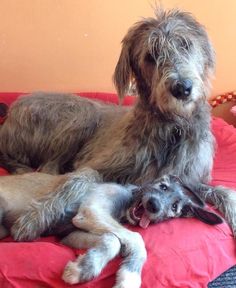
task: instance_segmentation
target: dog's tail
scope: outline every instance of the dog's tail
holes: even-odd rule
[[[234,237],[236,237],[236,191],[232,189],[227,188],[223,186],[213,186],[201,184],[199,187],[198,191],[205,201],[211,204],[222,213],[228,223],[231,227]]]

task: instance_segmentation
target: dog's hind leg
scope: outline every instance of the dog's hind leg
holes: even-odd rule
[[[44,197],[31,205],[25,213],[18,218],[14,224],[11,229],[11,233],[14,239],[18,241],[30,241],[37,238],[45,232],[50,228],[56,226],[66,214],[66,211],[72,209],[70,207],[79,206],[81,200],[84,196],[90,189],[91,184],[96,182],[100,182],[101,179],[97,171],[87,168],[85,168],[77,172],[69,174],[68,178],[62,186],[59,182],[59,188],[55,191],[48,194]]]
[[[116,282],[115,288],[139,288],[141,284],[141,271],[147,256],[144,242],[140,234],[129,230],[125,228],[121,225],[113,218],[109,214],[105,214],[104,211],[100,211],[100,209],[92,209],[89,212],[87,207],[86,209],[80,209],[79,213],[72,219],[73,224],[78,228],[85,229],[90,232],[99,234],[104,233],[111,233],[116,236],[119,240],[121,244],[121,252],[124,257],[124,259],[118,272]]]
[[[79,230],[77,230],[72,232],[63,238],[62,237],[61,243],[67,246],[71,247],[75,249],[88,249],[93,247],[97,245],[101,241],[102,235],[94,234],[85,231]]]
[[[202,184],[196,189],[200,196],[207,202],[214,205],[214,207],[220,211],[224,216],[229,225],[230,225],[234,235],[236,238],[236,192],[232,189],[227,188],[223,186],[213,186]]]
[[[90,280],[98,276],[109,261],[119,254],[121,246],[119,239],[115,235],[111,233],[107,233],[100,235],[90,233],[81,231],[74,231],[62,240],[62,243],[75,248],[89,248],[86,254],[80,256],[74,261],[70,261],[66,266],[63,273],[62,278],[66,283],[73,284],[85,282]]]

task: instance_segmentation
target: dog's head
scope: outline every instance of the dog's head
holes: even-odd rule
[[[216,214],[206,209],[203,201],[191,190],[183,185],[179,179],[171,175],[165,175],[153,183],[137,188],[133,189],[134,201],[130,208],[127,211],[126,217],[131,224],[135,225],[139,224],[141,227],[146,228],[150,222],[157,223],[171,218],[186,217],[195,217],[204,222],[212,225],[219,224],[223,222],[222,218]]]
[[[129,89],[131,82],[135,86],[141,102],[150,105],[163,113],[176,114],[185,116],[191,114],[195,106],[194,104],[201,99],[205,100],[209,94],[210,82],[210,77],[214,70],[215,62],[214,51],[205,30],[203,26],[197,22],[191,14],[177,10],[164,11],[162,8],[156,9],[155,18],[150,18],[144,19],[134,25],[128,32],[122,42],[122,50],[114,74],[114,82],[118,92],[119,97],[122,99]]]

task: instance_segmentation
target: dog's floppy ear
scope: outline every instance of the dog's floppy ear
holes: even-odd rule
[[[205,205],[204,201],[201,198],[197,193],[195,193],[193,189],[189,187],[185,184],[184,184],[180,178],[174,175],[169,175],[171,181],[174,181],[178,183],[182,188],[185,195],[188,196],[188,197],[192,203],[200,207],[204,207]]]
[[[188,217],[195,217],[201,221],[208,224],[213,225],[215,225],[223,223],[223,219],[217,214],[211,211],[209,211],[205,208],[199,207],[191,204],[187,207],[185,207],[185,209],[187,208],[189,209],[188,213]]]
[[[194,192],[194,190],[187,186],[183,184],[182,183],[183,190],[184,188],[184,193],[189,197],[192,203],[199,207],[204,207],[205,205],[205,203],[198,194]]]
[[[113,77],[113,81],[115,86],[117,90],[120,101],[122,101],[124,97],[127,93],[129,89],[130,85],[132,81],[132,75],[133,75],[131,66],[130,61],[129,49],[128,44],[126,44],[123,40],[123,45],[121,53],[117,64],[115,70]]]
[[[196,206],[200,207],[204,207],[205,205],[205,203],[198,194],[197,194],[191,189],[185,186],[184,189],[185,189],[185,193],[190,197],[192,204],[193,202]]]
[[[190,188],[186,186],[177,178],[176,182],[177,181],[181,184],[184,189],[185,194],[189,197],[189,203],[182,208],[182,216],[185,217],[195,217],[201,221],[208,224],[213,225],[215,225],[223,223],[223,219],[217,214],[211,211],[207,210],[207,208],[205,208],[205,204],[203,200]]]

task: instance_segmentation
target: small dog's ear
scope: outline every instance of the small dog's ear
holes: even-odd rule
[[[191,206],[191,208],[190,208],[192,212],[195,217],[203,222],[211,225],[215,225],[223,223],[223,219],[217,214],[213,212],[211,212],[203,208],[195,206]]]
[[[123,40],[123,45],[121,53],[117,64],[115,70],[113,77],[113,81],[117,91],[120,101],[122,101],[129,89],[130,85],[132,81],[132,76],[133,74],[130,62],[129,48],[127,46]]]
[[[184,191],[184,192],[190,199],[193,204],[199,207],[204,207],[205,205],[205,203],[198,194],[193,191],[194,190],[188,187],[183,185]]]
[[[182,181],[178,176],[169,174],[169,177],[171,181],[176,182],[181,186],[185,195],[188,196],[189,200],[194,204],[201,207],[204,207],[205,205],[204,201],[201,198],[198,194],[194,192],[194,190],[182,182]]]

